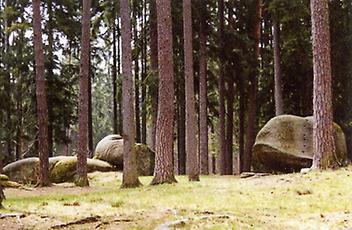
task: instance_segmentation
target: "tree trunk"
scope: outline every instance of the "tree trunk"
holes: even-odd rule
[[[197,139],[197,126],[196,128],[197,121],[195,107],[194,83],[193,64],[193,55],[192,32],[192,19],[191,0],[183,0],[183,12],[184,34],[184,46],[185,78],[186,106],[186,158],[187,163],[186,164],[187,168],[186,168],[189,180],[190,181],[199,181],[199,173]]]
[[[331,50],[330,45],[329,16],[328,0],[311,0],[312,39],[313,43],[313,67],[314,75],[313,98],[313,117],[314,121],[313,130],[313,149],[314,155],[312,168],[320,168],[324,169],[330,167],[335,166],[336,162],[330,157],[335,156],[335,145],[333,135],[332,95],[331,88],[331,59],[330,54]]]
[[[179,175],[185,175],[186,173],[186,131],[185,122],[186,118],[185,105],[185,84],[184,82],[181,78],[178,82],[177,91],[178,111],[177,132],[177,138],[178,144],[177,148],[178,172]]]
[[[174,107],[173,103],[174,99],[173,61],[172,29],[171,10],[171,0],[156,0],[157,10],[158,45],[159,80],[158,114],[156,133],[156,151],[155,162],[154,177],[151,183],[152,185],[166,183],[172,183],[176,182],[173,169],[173,125]]]
[[[49,0],[47,5],[48,7],[48,59],[49,61],[48,72],[47,81],[49,90],[53,84],[54,72],[53,74],[54,64],[53,50],[54,48],[53,27],[53,5],[52,0]],[[53,146],[54,142],[53,131],[53,122],[54,118],[53,109],[54,106],[52,101],[51,100],[53,97],[53,92],[48,91],[48,95],[47,99],[48,111],[48,147],[49,157],[53,157]]]
[[[137,10],[137,3],[138,2],[134,1],[134,6],[133,15],[135,22],[135,23],[133,27],[134,37],[134,65],[135,85],[135,118],[136,126],[135,124],[136,130],[136,139],[137,143],[141,143],[141,131],[140,126],[141,128],[140,117],[140,102],[139,104],[140,98],[140,81],[139,76],[140,72],[139,63],[139,48],[138,29],[139,25],[138,24],[138,17],[136,12]]]
[[[147,0],[144,0],[143,3],[142,27],[142,67],[141,80],[142,84],[141,97],[142,108],[141,111],[141,143],[146,144],[147,140],[147,104],[146,97],[147,91],[146,87],[147,67],[147,25],[147,21],[146,17],[147,15],[146,11],[147,7]]]
[[[131,37],[131,31],[130,8],[128,0],[120,0],[120,10],[122,29],[122,63],[123,79],[122,83],[123,111],[123,138],[124,142],[123,147],[123,160],[124,164],[123,169],[123,178],[121,188],[127,188],[136,187],[140,185],[138,177],[137,164],[137,158],[135,148],[135,121],[134,117],[133,94],[132,64]]]
[[[205,16],[201,14],[200,18],[199,41],[199,79],[200,77],[199,84],[199,137],[200,171],[201,175],[209,175],[208,140],[208,136],[207,113],[207,67],[206,44],[206,34],[205,29],[206,23]],[[201,5],[203,5],[202,1],[199,1]],[[202,10],[207,10],[204,6]]]
[[[89,102],[89,83],[90,71],[89,67],[90,37],[90,14],[91,0],[84,0],[83,4],[82,29],[81,46],[80,75],[79,80],[79,87],[80,91],[79,98],[78,130],[78,144],[77,167],[77,177],[75,183],[79,186],[89,186],[87,174],[87,166],[88,144],[88,124]]]
[[[88,157],[92,157],[93,153],[93,117],[92,98],[92,79],[94,78],[93,74],[94,74],[91,67],[91,59],[89,56],[89,70],[88,87]]]
[[[119,134],[121,134],[122,136],[123,130],[123,123],[122,104],[122,80],[121,80],[123,76],[121,74],[121,51],[120,47],[121,43],[121,32],[120,21],[118,17],[117,20],[117,62],[117,75],[119,76],[118,85],[119,85],[118,90],[118,98],[117,96],[119,107],[118,115],[119,123],[118,121],[119,127],[118,125]]]
[[[225,90],[224,67],[224,57],[223,59],[224,53],[224,16],[224,0],[218,0],[219,28],[219,40],[220,45],[219,60],[219,69],[220,69],[218,82],[219,92],[219,131],[220,139],[219,137],[220,144],[219,142],[220,150],[220,157],[219,161],[220,165],[219,170],[221,175],[226,175],[226,148],[225,125]]]
[[[248,121],[246,135],[246,143],[243,162],[243,171],[251,171],[252,152],[252,148],[254,144],[255,138],[256,119],[257,93],[257,86],[258,78],[257,80],[258,71],[257,69],[259,64],[258,60],[260,53],[259,43],[260,41],[260,30],[261,26],[260,24],[261,20],[262,8],[262,0],[256,0],[255,4],[256,12],[254,16],[255,17],[254,24],[252,27],[252,38],[254,42],[254,55],[253,60],[256,65],[254,66],[255,70],[250,74],[248,94]]]
[[[275,100],[275,108],[276,116],[282,115],[283,113],[283,103],[282,90],[281,69],[280,47],[280,43],[279,31],[280,29],[278,24],[276,20],[274,20],[273,23],[272,30],[273,36],[274,56],[274,68],[275,92],[275,96],[274,94]]]
[[[118,117],[117,98],[117,56],[116,37],[116,18],[115,11],[116,9],[114,7],[114,16],[112,22],[112,30],[113,44],[113,48],[112,52],[113,56],[112,75],[113,101],[113,130],[114,134],[115,134],[119,133],[118,128]]]
[[[239,172],[240,174],[243,170],[244,160],[244,135],[245,127],[244,129],[245,119],[245,94],[243,81],[244,81],[242,76],[239,80],[239,87],[238,85],[239,91],[239,160],[238,158],[239,166]]]
[[[151,114],[151,146],[150,146],[152,150],[155,150],[156,125],[158,108],[158,42],[157,19],[156,4],[155,0],[150,0],[149,10],[150,12],[150,48],[150,52],[151,68],[153,75],[153,80],[151,85],[149,89],[150,94],[152,103]]]
[[[234,79],[230,78],[232,79],[228,79],[227,101],[227,116],[226,123],[227,121],[226,134],[226,142],[227,146],[226,153],[226,175],[232,175],[233,173],[233,130],[234,126],[233,124],[234,116],[233,118],[234,108],[234,89]]]
[[[49,174],[48,143],[48,115],[46,95],[45,88],[44,65],[44,59],[42,39],[41,21],[40,8],[40,0],[33,0],[33,21],[34,43],[35,60],[36,80],[36,88],[37,110],[37,115],[39,132],[38,137],[38,147],[40,163],[39,172],[38,184],[41,186],[46,186],[50,185]]]

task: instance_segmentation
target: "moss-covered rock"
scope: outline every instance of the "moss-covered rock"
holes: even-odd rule
[[[51,170],[50,173],[50,180],[54,183],[71,182],[73,181],[76,174],[77,163],[77,159],[76,157],[72,157],[72,158],[62,160],[57,162]],[[100,160],[94,159],[87,159],[87,168],[88,172],[92,172],[97,171],[104,172],[113,171],[113,167],[108,163]]]
[[[302,168],[306,168],[311,166],[313,157],[313,142],[312,138],[313,134],[313,117],[301,117],[290,115],[282,115],[272,119],[262,128],[258,134],[253,148],[254,160],[253,166],[256,171],[274,171],[289,172],[298,171]],[[335,166],[343,165],[346,163],[347,155],[347,148],[344,134],[341,128],[336,124],[334,124],[334,136],[336,148],[336,153],[334,156],[330,156],[332,164],[330,165]]]
[[[35,184],[37,182],[37,178],[39,170],[39,158],[27,158],[12,163],[4,167],[4,172],[10,179],[10,180],[26,184],[29,183]],[[55,157],[49,158],[49,175],[52,183],[59,183],[63,182],[72,181],[76,171],[77,158],[72,156],[59,156]],[[103,161],[91,159],[87,159],[88,172],[99,171],[113,171],[114,167],[108,163]]]
[[[123,170],[123,139],[118,135],[108,135],[99,142],[96,147],[94,155],[94,159],[98,159],[101,160],[106,161],[115,166],[119,170]],[[141,144],[136,144],[135,148],[137,156],[138,170],[140,176],[147,176],[153,174],[154,166],[155,154],[148,146]]]

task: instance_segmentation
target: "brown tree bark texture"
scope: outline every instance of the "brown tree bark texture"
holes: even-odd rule
[[[246,133],[246,142],[243,163],[243,171],[251,171],[252,152],[252,148],[254,144],[255,138],[256,115],[257,99],[257,84],[258,80],[257,77],[258,71],[254,71],[251,75],[249,80],[248,105],[248,121]],[[257,67],[259,65],[258,60],[260,53],[260,49],[259,45],[260,39],[261,17],[262,13],[262,0],[256,0],[255,6],[256,8],[254,18],[255,16],[254,24],[252,27],[252,38],[254,41],[254,59],[257,63]]]
[[[335,152],[335,145],[333,135],[332,95],[331,86],[331,59],[330,55],[331,51],[330,44],[329,19],[328,1],[326,0],[311,0],[311,13],[312,27],[313,49],[313,69],[314,73],[313,88],[314,86],[313,95],[313,117],[314,121],[313,128],[313,145],[314,155],[312,168],[325,168],[331,166],[332,164],[330,156],[334,156]]]
[[[151,121],[152,125],[151,132],[151,149],[155,151],[155,146],[156,126],[158,107],[158,91],[157,82],[158,76],[157,78],[158,72],[158,41],[157,22],[156,1],[154,0],[150,0],[150,6],[149,4],[150,10],[150,20],[149,18],[150,24],[150,53],[151,69],[153,72],[154,76],[156,76],[155,83],[151,87],[149,91],[150,91],[152,103],[152,108]]]
[[[159,82],[158,114],[157,120],[156,135],[156,153],[155,162],[154,177],[151,184],[171,183],[176,182],[173,170],[173,117],[174,107],[173,103],[174,99],[173,65],[172,27],[171,10],[171,0],[156,0],[157,10],[158,45]]]
[[[40,186],[46,186],[50,185],[49,175],[48,174],[49,165],[48,154],[49,156],[48,148],[49,150],[48,141],[48,115],[46,95],[45,88],[44,65],[44,59],[42,39],[41,21],[40,10],[40,0],[33,0],[33,19],[34,41],[35,62],[36,66],[35,68],[36,72],[36,88],[37,110],[37,115],[39,131],[38,138],[38,148],[40,161],[39,178],[38,182]]]
[[[220,42],[219,63],[219,69],[220,69],[218,82],[219,92],[219,132],[220,138],[219,136],[220,145],[219,143],[220,149],[220,157],[219,161],[220,165],[219,170],[221,175],[226,175],[226,148],[225,125],[225,90],[224,67],[224,59],[223,61],[224,46],[224,0],[219,0],[218,3],[219,26],[219,38]]]
[[[209,168],[208,145],[208,136],[207,113],[207,76],[206,69],[207,71],[206,48],[206,36],[205,27],[206,23],[205,18],[201,16],[200,20],[199,41],[199,50],[200,54],[199,59],[199,75],[200,79],[199,84],[199,144],[200,166],[200,173],[203,175],[209,175]]]
[[[79,103],[78,126],[78,144],[77,167],[77,175],[76,184],[79,186],[88,186],[89,184],[87,176],[87,166],[88,144],[88,126],[89,94],[88,90],[89,84],[89,65],[90,28],[90,12],[91,0],[84,0],[83,3],[82,29],[81,46],[80,74],[79,81]]]
[[[186,168],[187,174],[190,181],[199,181],[199,169],[198,158],[197,135],[197,121],[195,107],[194,79],[193,66],[193,60],[192,27],[192,17],[191,0],[183,0],[183,12],[184,34],[184,46],[185,78],[186,106]]]
[[[137,159],[136,152],[134,147],[135,143],[135,134],[136,130],[134,114],[134,105],[132,69],[132,61],[131,38],[131,26],[130,11],[129,0],[120,0],[120,11],[122,28],[122,73],[123,77],[122,82],[122,95],[123,117],[123,138],[124,142],[123,149],[123,163],[124,161],[123,173],[122,188],[138,187],[140,184],[138,177],[137,166]]]
[[[283,101],[282,88],[281,67],[280,43],[280,39],[279,32],[280,28],[278,23],[275,19],[273,22],[272,30],[273,38],[274,58],[274,75],[275,89],[274,93],[275,103],[275,110],[276,116],[282,115],[283,113]]]

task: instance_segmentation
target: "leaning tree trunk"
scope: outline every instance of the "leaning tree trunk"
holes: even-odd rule
[[[79,87],[80,91],[79,98],[78,130],[78,143],[77,166],[77,177],[75,182],[77,186],[89,186],[87,174],[87,166],[88,144],[88,130],[89,96],[89,92],[88,92],[90,72],[89,66],[90,36],[90,14],[91,0],[84,0],[83,3],[82,29],[81,46],[80,74],[79,81]]]
[[[123,148],[123,178],[121,188],[128,188],[140,186],[140,182],[138,178],[137,163],[137,157],[135,147],[135,131],[136,133],[135,125],[133,95],[132,63],[131,36],[131,31],[130,8],[128,0],[120,0],[120,10],[122,29],[122,72],[123,78],[122,83],[123,113],[123,142],[124,140]]]
[[[191,4],[191,0],[183,0],[183,11],[184,33],[184,45],[185,75],[186,109],[186,163],[186,168],[189,180],[190,181],[199,181],[199,173],[197,139],[197,126],[196,128],[197,121],[195,107],[194,83],[193,64],[193,56],[192,33],[192,19]]]
[[[206,23],[204,15],[201,15],[200,19],[199,40],[199,79],[200,77],[199,84],[199,142],[200,168],[200,172],[203,176],[209,174],[209,168],[208,147],[208,136],[207,113],[207,76],[206,69],[207,71],[206,48],[206,34],[205,29]],[[199,0],[200,4],[203,5],[202,0]],[[204,8],[201,10],[205,10],[205,6]]]
[[[252,152],[252,148],[254,144],[255,138],[256,111],[257,103],[257,84],[258,80],[257,78],[259,61],[258,61],[260,53],[260,49],[259,45],[260,39],[260,35],[262,8],[262,0],[256,0],[255,4],[256,12],[254,16],[255,18],[254,23],[252,27],[252,38],[254,42],[254,61],[256,64],[254,68],[256,69],[251,73],[249,81],[248,98],[248,120],[246,136],[246,144],[244,153],[243,166],[243,171],[251,171]]]
[[[313,149],[314,155],[312,168],[322,168],[324,169],[332,166],[336,163],[331,157],[335,155],[335,145],[333,135],[333,124],[332,105],[331,76],[330,38],[329,25],[329,21],[328,0],[311,0],[311,13],[312,27],[313,49],[313,69],[314,73],[313,92],[313,117],[314,121],[313,130]]]
[[[158,44],[159,82],[158,113],[156,133],[156,151],[155,162],[154,177],[151,183],[152,185],[166,183],[172,183],[176,182],[173,169],[173,125],[174,107],[173,103],[174,99],[173,61],[172,29],[171,12],[171,0],[156,0],[157,10]]]
[[[275,20],[273,21],[272,32],[273,36],[274,56],[274,71],[275,89],[274,93],[275,103],[275,110],[276,116],[284,114],[283,113],[283,100],[282,89],[281,68],[280,47],[279,41],[280,41],[279,35],[279,31],[280,29],[277,21]]]
[[[34,41],[35,62],[36,78],[36,88],[37,110],[37,115],[39,131],[38,138],[38,147],[40,162],[39,177],[38,184],[41,186],[46,186],[50,185],[49,175],[48,142],[48,115],[46,95],[45,88],[44,65],[44,60],[42,38],[41,24],[40,7],[40,0],[33,0],[33,19]]]

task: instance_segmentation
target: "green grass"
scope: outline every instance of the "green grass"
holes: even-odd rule
[[[188,182],[187,177],[177,176],[178,183],[155,186],[148,185],[152,177],[140,177],[144,186],[134,189],[119,189],[120,181],[115,173],[96,173],[90,176],[91,189],[65,188],[59,187],[43,192],[34,191],[18,194],[12,190],[6,193],[7,199],[3,204],[11,211],[24,211],[41,215],[56,216],[62,220],[67,221],[87,216],[98,215],[111,220],[117,217],[129,219],[128,223],[123,223],[122,226],[139,229],[151,229],[165,222],[186,219],[186,228],[205,229],[241,228],[280,229],[284,227],[290,229],[319,227],[334,228],[352,227],[352,201],[352,167],[335,171],[315,172],[308,174],[273,175],[264,177],[243,179],[233,176],[202,176],[200,182]]]

